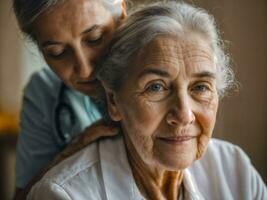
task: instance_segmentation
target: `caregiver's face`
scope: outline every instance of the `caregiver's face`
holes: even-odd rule
[[[104,49],[110,40],[116,26],[111,12],[105,8],[101,1],[97,0],[68,0],[53,7],[44,13],[36,22],[34,27],[35,31],[34,33],[45,59],[54,72],[63,80],[65,84],[72,88],[91,96],[94,96],[99,88],[99,82],[96,80],[94,71],[96,63],[102,50]]]
[[[212,134],[216,118],[216,114],[218,103],[218,97],[216,89],[216,69],[211,50],[204,39],[197,35],[187,35],[185,40],[172,37],[159,37],[153,41],[142,50],[137,57],[134,67],[130,70],[122,89],[115,97],[118,113],[126,139],[126,145],[132,144],[134,149],[144,162],[150,165],[161,167],[170,170],[177,170],[186,168],[198,157],[202,154],[205,149]]]

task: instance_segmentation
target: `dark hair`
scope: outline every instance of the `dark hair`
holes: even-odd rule
[[[57,4],[62,3],[69,0],[13,0],[13,7],[18,23],[19,26],[22,32],[27,36],[34,40],[35,40],[33,33],[33,30],[32,25],[38,17],[48,9],[55,5],[59,5]],[[116,7],[114,4],[114,0],[102,0],[104,5],[107,9],[111,11],[115,19],[117,19],[118,15],[119,17],[121,13],[122,12],[120,4],[123,0],[117,1],[116,2]]]

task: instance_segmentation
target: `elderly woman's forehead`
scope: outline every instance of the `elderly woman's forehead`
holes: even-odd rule
[[[184,56],[191,59],[195,57],[201,58],[201,57],[205,60],[214,61],[214,57],[212,49],[210,47],[209,43],[204,39],[196,35],[192,36],[185,37],[169,36],[160,36],[154,39],[143,48],[142,49],[139,53],[138,57],[144,59],[144,60],[151,59],[150,56],[155,57],[156,57],[158,61],[164,61],[164,57],[166,56],[179,59],[180,60],[184,59]]]

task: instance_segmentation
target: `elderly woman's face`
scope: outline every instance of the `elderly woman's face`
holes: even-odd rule
[[[109,111],[113,119],[120,120],[126,140],[126,145],[130,144],[145,163],[151,165],[166,168],[164,169],[175,170],[183,169],[189,166],[195,159],[200,157],[207,146],[210,137],[211,137],[215,122],[218,103],[218,96],[216,88],[216,68],[213,59],[213,54],[206,41],[198,35],[187,35],[185,39],[180,39],[173,37],[158,37],[150,43],[143,49],[139,53],[133,67],[130,69],[123,86],[119,92],[114,94],[114,101],[109,103]]]
[[[70,87],[93,97],[97,91],[99,84],[95,77],[94,68],[100,54],[109,42],[116,27],[116,24],[111,12],[104,7],[102,1],[96,0],[69,0],[58,4],[48,10],[36,20],[34,27],[34,34],[45,59],[54,72]]]

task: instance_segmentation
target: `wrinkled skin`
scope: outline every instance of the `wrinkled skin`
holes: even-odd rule
[[[52,7],[41,15],[36,21],[34,25],[34,35],[48,65],[63,81],[68,87],[72,88],[92,97],[96,96],[97,94],[102,88],[95,76],[95,67],[101,53],[108,44],[111,39],[113,33],[121,21],[115,21],[110,11],[98,0],[72,0],[70,1],[66,1]],[[122,20],[125,16],[125,4],[123,0],[122,5],[123,10],[121,18]]]
[[[186,168],[202,156],[206,149],[214,128],[218,103],[218,95],[216,87],[217,74],[212,51],[207,42],[201,35],[191,33],[181,38],[166,36],[161,36],[155,39],[139,52],[134,63],[129,70],[129,74],[126,78],[124,84],[120,90],[116,92],[112,91],[107,88],[107,94],[110,114],[113,119],[121,122],[129,158],[138,187],[145,197],[149,199],[177,199],[179,185],[181,184],[182,176],[181,170]]]

